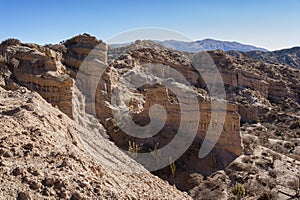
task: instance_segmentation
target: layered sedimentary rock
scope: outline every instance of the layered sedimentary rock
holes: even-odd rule
[[[37,92],[46,100],[54,106],[56,106],[71,118],[75,116],[75,120],[92,131],[99,133],[105,136],[105,132],[100,123],[94,117],[94,116],[87,113],[89,102],[84,102],[90,95],[83,92],[84,91],[89,91],[88,89],[84,90],[79,88],[83,85],[86,87],[92,85],[85,82],[76,81],[76,75],[80,66],[86,56],[92,50],[95,45],[99,45],[99,48],[106,48],[101,46],[101,41],[86,35],[80,35],[67,41],[66,42],[66,46],[62,44],[42,46],[34,44],[26,44],[18,43],[9,45],[3,44],[0,46],[1,52],[1,84],[5,89],[14,90],[21,86],[24,86],[33,91]],[[65,58],[68,53],[74,55],[74,60],[80,58],[82,59],[75,62],[73,62],[74,66],[69,66],[65,65]],[[104,64],[106,63],[105,54],[98,56],[98,57]],[[86,81],[91,81],[91,77],[87,79],[80,79]],[[89,77],[94,72],[91,70],[88,75]],[[96,54],[92,56],[96,59]],[[74,47],[77,41],[78,45]],[[69,47],[71,50],[67,51]],[[74,52],[70,51],[74,49]]]
[[[63,63],[75,72],[72,76],[74,78],[76,77],[76,73],[80,68],[85,58],[86,58],[89,54],[90,58],[98,59],[103,62],[106,63],[107,58],[106,57],[107,46],[103,41],[99,40],[96,38],[86,34],[84,34],[72,38],[68,40],[63,43],[64,47],[66,48],[64,52],[64,61]],[[92,74],[92,71],[89,73]]]
[[[267,111],[266,107],[272,108],[272,103],[276,103],[273,106],[281,106],[285,104],[290,105],[285,101],[299,102],[299,91],[298,87],[299,83],[299,70],[279,64],[270,64],[252,60],[247,57],[237,58],[232,57],[221,51],[214,51],[209,52],[221,72],[224,83],[227,87],[227,96],[230,101],[237,102],[242,122],[258,122],[260,117],[264,116]],[[299,106],[294,107],[287,106],[290,111]]]
[[[102,41],[96,38],[86,34],[84,34],[72,38],[68,40],[63,43],[65,50],[63,54],[64,58],[63,64],[68,68],[68,73],[75,81],[76,86],[82,94],[84,99],[84,110],[88,113],[99,119],[103,123],[111,116],[111,112],[109,106],[111,91],[111,75],[112,71],[107,65],[107,45]],[[78,94],[74,94],[75,96]]]
[[[217,106],[212,111],[212,101],[216,101],[209,98],[207,92],[202,88],[206,88],[199,72],[192,66],[190,56],[180,53],[171,51],[166,49],[141,48],[129,50],[122,56],[112,61],[111,66],[116,69],[117,73],[115,75],[118,82],[112,84],[113,90],[121,90],[116,95],[120,97],[117,105],[128,106],[134,122],[140,126],[144,126],[150,123],[149,114],[149,108],[155,104],[163,105],[167,113],[166,121],[162,130],[155,136],[144,140],[130,137],[120,129],[111,130],[111,136],[120,146],[127,147],[127,140],[132,140],[139,144],[143,144],[142,151],[147,151],[158,143],[161,147],[168,144],[176,134],[181,123],[189,123],[198,126],[197,133],[193,145],[199,150],[204,139],[207,133],[208,127],[212,126],[215,132],[221,132],[214,149],[214,153],[217,163],[215,167],[210,167],[210,154],[204,159],[198,159],[198,153],[191,148],[186,155],[181,158],[181,161],[186,163],[186,169],[193,170],[207,174],[219,168],[222,168],[229,164],[234,158],[242,153],[241,137],[239,133],[240,127],[239,128],[240,117],[234,104],[226,103],[225,107]],[[191,93],[197,97],[197,107],[189,111],[189,117],[182,119],[182,113],[180,100],[186,91],[191,91]],[[138,81],[138,75],[147,80],[156,80],[151,84],[147,84],[145,80],[143,87],[134,88],[134,84],[129,84],[133,80]],[[172,86],[171,82],[176,82],[181,92],[176,94],[167,86]],[[225,121],[212,116],[212,112],[217,116],[226,112]],[[197,122],[197,116],[201,119]],[[171,69],[175,70],[178,74],[172,71]],[[123,138],[121,141],[117,138]],[[167,78],[170,83],[166,82]],[[134,63],[134,65],[129,64]]]
[[[16,44],[18,45],[6,46],[1,46],[1,54],[7,61],[6,65],[11,72],[11,76],[6,78],[15,80],[17,84],[23,85],[32,90],[39,92],[48,102],[52,103],[52,105],[57,106],[66,114],[71,117],[72,113],[71,106],[72,108],[72,98],[71,91],[74,81],[67,75],[65,66],[61,63],[62,55],[46,47],[42,47],[34,44]]]
[[[242,60],[237,60],[221,51],[212,51],[214,52],[210,52],[210,54],[216,64],[221,72],[223,80],[225,85],[240,87],[244,87],[254,89],[260,92],[262,96],[267,96],[268,94],[269,85],[265,78],[260,71],[253,66],[249,64]]]

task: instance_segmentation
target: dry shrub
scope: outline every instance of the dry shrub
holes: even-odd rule
[[[20,40],[13,38],[9,38],[7,39],[3,41],[2,41],[1,45],[7,45],[8,46],[13,45],[17,45],[21,43]]]

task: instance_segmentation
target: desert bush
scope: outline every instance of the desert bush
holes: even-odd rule
[[[295,159],[291,162],[291,166],[294,167],[296,166],[296,160]]]
[[[238,162],[234,162],[229,166],[231,170],[232,169],[235,171],[244,171],[245,169],[246,164],[245,164]]]
[[[211,168],[213,169],[217,168],[217,159],[215,154],[213,153],[211,153],[210,156],[210,160]]]
[[[299,193],[300,195],[300,176],[298,177],[297,177],[292,180],[288,182],[288,186],[292,189]]]
[[[256,167],[251,165],[247,165],[245,168],[245,171],[249,172],[247,173],[249,174],[253,174],[254,175],[258,173],[259,171],[260,170]]]
[[[276,187],[275,186],[274,182],[272,182],[270,178],[266,176],[262,176],[258,175],[256,177],[256,181],[262,185],[265,186],[272,188]]]
[[[295,144],[291,142],[286,142],[282,145],[287,149],[289,149],[289,150],[294,148],[295,146]]]
[[[255,164],[257,166],[262,169],[268,170],[269,168],[273,169],[274,167],[274,165],[273,160],[269,159],[260,159],[256,161]]]
[[[271,149],[279,153],[284,154],[288,153],[288,151],[284,148],[282,143],[279,142],[275,143],[275,144],[271,146]]]
[[[169,156],[169,161],[170,165],[169,163],[171,172],[172,175],[172,178],[175,178],[176,168],[176,166],[172,158],[170,157]]]
[[[158,143],[157,142],[154,146],[153,150],[149,149],[151,154],[156,161],[158,163],[159,163],[161,156],[161,152],[158,147]]]
[[[129,144],[128,149],[129,154],[134,158],[138,157],[137,156],[137,154],[140,149],[139,144],[137,144],[134,142],[128,141]]]
[[[252,161],[251,158],[249,156],[245,156],[242,158],[242,162],[245,163],[251,163],[249,164],[253,163],[253,159]]]
[[[65,41],[61,41],[60,44],[64,44],[66,46],[70,46],[75,44],[78,42],[75,41],[78,36],[92,36],[86,33],[82,33],[84,34],[80,34],[69,39]]]
[[[257,137],[250,135],[244,135],[243,138],[244,151],[245,155],[249,155],[253,154],[253,152],[255,148],[258,144],[259,143]]]
[[[21,43],[19,39],[11,38],[9,38],[7,39],[3,41],[2,41],[1,45],[16,45]]]
[[[8,61],[8,65],[11,67],[15,68],[19,65],[19,61],[17,59],[13,58],[12,58]]]
[[[259,198],[258,200],[271,200],[272,199],[271,194],[270,192],[264,192]]]
[[[272,153],[272,155],[271,155],[274,163],[275,160],[282,160],[282,156],[278,153]]]

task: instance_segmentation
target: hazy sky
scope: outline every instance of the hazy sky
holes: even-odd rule
[[[300,46],[300,0],[250,0],[246,1],[242,0],[209,0],[205,1],[197,0],[148,0],[130,0],[124,1],[108,0],[104,1],[54,0],[25,1],[17,0],[1,0],[0,3],[1,10],[0,15],[0,40],[11,37],[18,38],[25,42],[33,42],[42,44],[49,43],[56,43],[63,40],[84,32],[97,36],[100,39],[106,40],[115,35],[121,32],[136,28],[151,27],[158,27],[176,30],[195,40],[210,38],[233,41],[251,44],[272,50],[296,46]]]

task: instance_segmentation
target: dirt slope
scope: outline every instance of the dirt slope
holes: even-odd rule
[[[56,108],[53,107],[43,99],[36,93],[22,87],[16,91],[6,91],[0,87],[0,124],[1,128],[0,137],[0,199],[105,199],[189,199],[188,195],[179,191],[165,182],[149,173],[141,166],[120,151],[110,142],[102,138],[98,135],[89,134],[88,130],[81,127]],[[118,165],[118,169],[131,169],[126,171],[109,168],[102,165],[103,162],[114,164]],[[98,141],[102,141],[102,143],[95,145],[86,141],[92,141],[88,137],[100,137]],[[87,154],[86,149],[93,153]],[[78,138],[81,136],[82,140]]]

